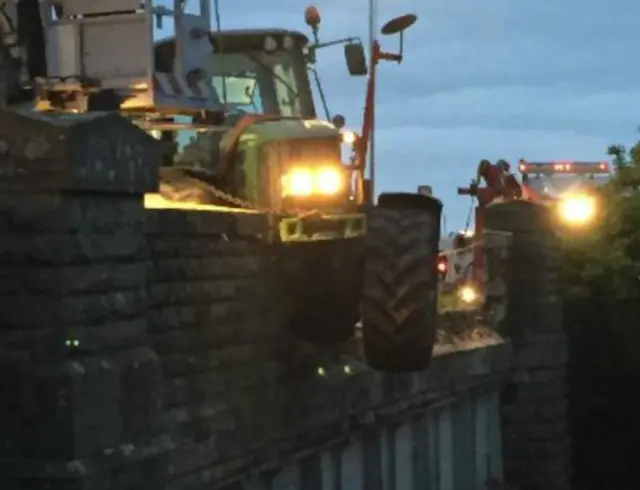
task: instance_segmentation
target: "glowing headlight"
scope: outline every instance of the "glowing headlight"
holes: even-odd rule
[[[319,169],[316,174],[316,184],[318,192],[323,195],[331,195],[336,194],[343,188],[343,175],[337,168],[327,168]]]
[[[596,211],[596,205],[595,200],[593,197],[585,195],[572,195],[562,199],[559,204],[559,213],[562,220],[567,223],[572,224],[586,224],[592,220]]]
[[[340,168],[332,167],[331,166],[316,168],[299,167],[291,170],[282,178],[282,186],[283,196],[296,196],[301,197],[315,195],[333,195],[338,193],[344,188],[345,182],[345,177]]]
[[[303,168],[297,168],[292,170],[286,175],[283,178],[283,195],[306,196],[313,194],[314,184],[314,175],[311,169]]]
[[[355,132],[351,131],[344,131],[341,136],[342,138],[342,142],[346,144],[352,144],[356,141],[358,136]]]
[[[458,296],[462,302],[469,304],[474,303],[479,297],[478,293],[474,287],[467,285],[461,287],[458,291]]]

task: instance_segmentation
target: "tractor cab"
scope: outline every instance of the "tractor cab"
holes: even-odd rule
[[[207,81],[225,113],[231,119],[240,114],[264,114],[274,116],[306,118],[315,118],[316,114],[310,90],[303,50],[309,40],[302,33],[280,29],[249,30],[245,29],[223,31],[214,31],[209,34],[210,48],[201,61],[201,68],[207,75]],[[162,72],[170,73],[175,70],[176,52],[176,41],[174,37],[157,42],[155,49],[155,66]],[[168,89],[180,88],[172,86]]]

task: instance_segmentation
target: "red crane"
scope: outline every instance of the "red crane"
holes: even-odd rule
[[[510,171],[510,165],[505,160],[499,160],[495,165],[487,160],[482,160],[478,166],[476,177],[468,187],[458,187],[458,195],[466,195],[471,196],[477,200],[477,204],[474,209],[475,227],[475,237],[481,237],[485,226],[484,212],[487,205],[497,200],[505,201],[524,198],[523,189],[515,177]],[[472,279],[475,284],[481,284],[484,261],[484,252],[480,244],[476,244],[473,251]],[[485,185],[481,186],[482,181]]]
[[[376,39],[372,41],[371,57],[372,56],[365,98],[362,127],[355,154],[355,165],[364,172],[366,165],[366,161],[373,128],[373,122],[375,106],[375,94],[376,86],[377,66],[380,61],[392,61],[397,63],[401,63],[403,59],[403,32],[414,24],[417,20],[417,16],[413,14],[406,14],[390,20],[381,28],[382,35],[400,35],[400,42],[399,51],[396,53],[382,51],[380,44]],[[368,195],[368,199],[373,199],[368,190],[364,194]]]
[[[359,135],[354,133],[353,151],[351,156],[349,168],[356,173],[358,180],[358,195],[364,196],[364,202],[371,203],[373,198],[371,190],[374,184],[364,177],[366,168],[367,156],[372,139],[373,125],[375,109],[375,95],[378,64],[382,61],[391,61],[400,64],[403,59],[403,33],[417,21],[417,16],[413,14],[406,14],[394,18],[385,23],[380,30],[381,34],[387,36],[399,34],[399,49],[397,53],[383,51],[379,42],[375,39],[371,39],[371,57],[363,111],[363,118],[361,130]],[[348,43],[345,48],[350,46],[355,38],[348,38],[321,44],[318,39],[318,29],[321,19],[318,11],[315,7],[311,6],[305,10],[305,22],[312,28],[316,44],[315,49],[343,43]],[[333,119],[334,124],[341,129],[344,124],[344,118],[336,115]],[[358,73],[358,75],[368,74],[365,60],[364,65],[364,73]],[[370,172],[373,180],[374,173]]]

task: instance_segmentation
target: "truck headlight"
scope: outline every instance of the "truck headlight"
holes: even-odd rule
[[[345,175],[340,167],[330,166],[316,168],[310,167],[295,167],[288,171],[282,178],[282,192],[283,196],[303,197],[314,195],[323,195],[328,196],[338,194],[345,186],[346,180]]]
[[[596,211],[596,205],[595,200],[593,197],[586,195],[579,195],[569,195],[561,199],[559,206],[559,213],[562,220],[567,223],[570,224],[580,225],[589,223],[594,218]]]

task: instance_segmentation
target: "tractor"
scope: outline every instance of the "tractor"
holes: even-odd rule
[[[187,0],[174,0],[172,8],[153,4],[153,0],[18,0],[6,2],[0,16],[3,45],[0,54],[3,68],[2,103],[7,110],[48,112],[54,116],[99,111],[116,111],[155,137],[163,150],[159,193],[144,196],[148,208],[186,208],[194,212],[259,213],[268,216],[271,230],[263,236],[292,304],[287,326],[293,334],[322,347],[338,344],[355,336],[355,324],[361,319],[365,359],[372,368],[396,373],[426,369],[435,339],[436,258],[442,205],[437,199],[419,194],[381,194],[375,205],[365,176],[374,102],[376,67],[382,61],[402,62],[403,32],[417,20],[415,15],[403,15],[383,25],[382,35],[400,35],[399,53],[384,52],[374,40],[368,64],[362,41],[354,37],[322,44],[318,38],[320,15],[313,6],[306,10],[304,18],[313,31],[313,42],[301,32],[284,29],[238,30],[212,29],[210,1],[200,0],[197,14],[186,11]],[[344,120],[337,115],[331,121],[319,119],[312,94],[309,72],[319,81],[314,65],[318,49],[343,43],[348,72],[353,76],[368,76],[362,131],[358,134],[343,132]],[[154,27],[172,23],[174,34],[167,39],[154,40]],[[341,162],[344,145],[351,145],[349,162]]]

